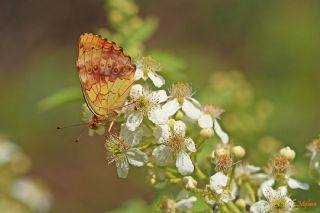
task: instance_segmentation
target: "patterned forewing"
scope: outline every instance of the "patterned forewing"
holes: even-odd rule
[[[95,115],[105,117],[112,111],[122,106],[127,98],[130,89],[133,83],[133,77],[135,69],[134,65],[131,64],[131,59],[123,53],[122,49],[113,43],[111,43],[97,35],[89,34],[84,34],[80,37],[79,48],[79,54],[77,62],[77,66],[79,74],[80,82],[82,86],[84,96],[87,104],[90,109]],[[118,72],[122,71],[120,76]]]

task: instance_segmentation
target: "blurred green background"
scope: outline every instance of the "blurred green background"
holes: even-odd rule
[[[215,103],[226,109],[224,125],[228,131],[236,133],[230,136],[238,143],[247,148],[248,158],[261,165],[282,146],[289,145],[297,151],[296,167],[298,179],[313,183],[310,191],[295,193],[297,200],[309,200],[319,202],[319,188],[308,176],[308,159],[305,155],[305,146],[320,133],[319,125],[320,115],[320,1],[240,1],[236,0],[226,1],[211,0],[207,1],[176,0],[170,1],[139,0],[140,14],[144,16],[154,16],[158,21],[158,28],[153,37],[145,44],[148,50],[169,52],[184,61],[184,68],[181,73],[184,80],[190,81],[197,92],[195,96],[205,103]],[[108,21],[103,0],[87,1],[83,0],[57,1],[42,0],[32,1],[13,0],[0,2],[0,49],[0,85],[1,93],[0,132],[23,147],[34,163],[30,174],[43,179],[51,190],[55,199],[53,212],[101,212],[118,207],[125,201],[140,196],[149,203],[156,195],[144,181],[145,170],[132,169],[127,180],[118,179],[113,166],[107,166],[103,142],[100,137],[83,136],[79,144],[73,142],[80,132],[82,128],[73,128],[57,131],[56,126],[78,123],[80,119],[80,107],[83,102],[80,98],[52,110],[40,111],[38,102],[58,91],[74,87],[79,89],[68,91],[82,96],[75,65],[78,48],[79,35],[85,32],[96,32],[100,27],[108,28]],[[245,130],[231,129],[235,121]],[[257,116],[266,114],[268,118],[250,119],[251,115]],[[257,157],[261,152],[265,158]],[[263,121],[263,126],[255,129]]]

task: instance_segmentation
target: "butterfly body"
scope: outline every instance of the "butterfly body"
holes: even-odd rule
[[[79,49],[79,55],[77,61],[77,68],[84,97],[89,108],[94,115],[91,122],[89,123],[89,127],[92,128],[107,121],[111,121],[116,109],[122,107],[127,97],[134,80],[135,65],[131,63],[131,58],[124,53],[122,48],[114,43],[107,40],[98,35],[86,33],[80,36]]]

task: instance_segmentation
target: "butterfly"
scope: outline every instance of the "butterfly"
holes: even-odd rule
[[[79,54],[76,64],[84,98],[87,105],[90,110],[94,115],[92,119],[89,123],[89,128],[95,129],[98,125],[111,120],[112,116],[116,114],[115,110],[121,108],[124,104],[128,96],[130,89],[134,82],[134,75],[136,68],[132,62],[131,57],[125,54],[122,48],[115,43],[92,33],[85,33],[80,36],[79,47]]]

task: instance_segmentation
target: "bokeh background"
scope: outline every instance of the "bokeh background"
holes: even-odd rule
[[[311,183],[311,190],[306,192],[298,191],[294,196],[299,199],[319,202],[319,188],[308,175],[308,159],[305,146],[319,134],[320,106],[320,1],[303,1],[224,1],[212,0],[202,1],[180,0],[171,1],[137,0],[141,16],[151,16],[158,20],[158,28],[146,45],[147,50],[168,52],[181,60],[180,75],[183,80],[190,81],[197,92],[195,96],[205,103],[215,103],[226,109],[223,126],[233,134],[233,140],[247,148],[249,158],[261,166],[282,146],[289,145],[297,151],[296,168],[298,178]],[[49,110],[42,110],[40,101],[59,91],[68,90],[71,97],[75,92],[81,97],[81,91],[75,66],[79,35],[85,32],[96,32],[100,28],[108,28],[108,8],[103,0],[38,1],[24,0],[13,0],[0,2],[0,66],[0,98],[1,102],[0,121],[0,133],[20,145],[31,158],[33,163],[30,175],[41,178],[48,186],[54,197],[53,212],[102,212],[119,207],[127,200],[139,197],[150,203],[157,194],[143,180],[145,170],[132,169],[127,180],[118,179],[113,165],[107,166],[103,141],[98,137],[82,136],[80,143],[74,143],[82,128],[72,128],[61,131],[56,130],[56,126],[78,123],[80,119],[81,98],[68,99],[67,103]]]

